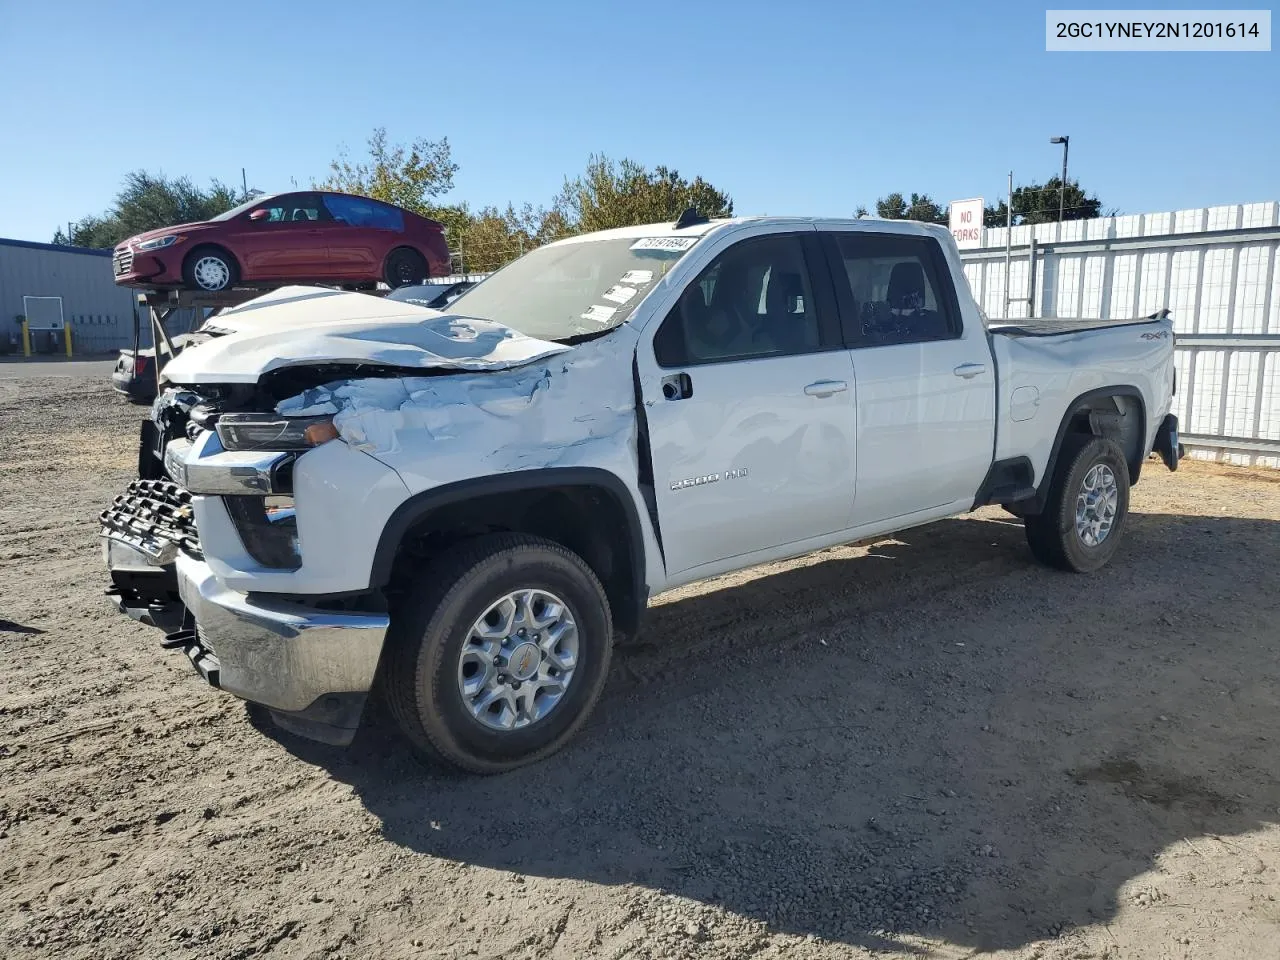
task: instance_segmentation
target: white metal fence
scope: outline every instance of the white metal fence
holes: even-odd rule
[[[1008,307],[1005,298],[1005,228],[986,230],[983,248],[962,251],[965,270],[975,297],[990,318],[1041,316],[1121,318],[1146,315],[1168,306],[1175,324],[1178,389],[1174,407],[1191,457],[1280,468],[1280,240],[1280,203],[1267,202],[1013,227]]]

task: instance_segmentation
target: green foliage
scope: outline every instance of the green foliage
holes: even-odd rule
[[[877,216],[886,219],[904,219],[943,224],[948,223],[948,213],[926,194],[911,193],[909,203],[901,193],[894,192],[876,201]]]
[[[243,198],[232,188],[214,179],[208,189],[198,188],[188,177],[170,178],[140,170],[128,173],[111,209],[98,216],[88,216],[72,225],[71,236],[60,228],[54,235],[53,242],[85,247],[102,248],[112,247],[130,236],[162,227],[206,220],[230,208]]]
[[[567,178],[555,204],[569,232],[589,232],[602,229],[675,220],[686,208],[693,207],[702,215],[712,218],[733,216],[732,198],[700,177],[689,182],[674,170],[661,165],[650,171],[635,161],[624,159],[617,163],[603,155],[590,155],[585,173],[571,179]]]
[[[344,148],[331,164],[329,178],[313,185],[319,189],[362,195],[387,202],[419,214],[429,215],[433,199],[451,189],[458,166],[452,159],[450,146],[446,137],[435,142],[421,137],[407,147],[400,144],[388,145],[385,127],[374,129],[368,141],[368,159],[352,163]]]
[[[491,206],[473,210],[467,204],[427,206],[421,212],[444,223],[455,258],[454,269],[465,272],[486,272],[497,269],[531,249],[569,235],[608,228],[657,222],[671,222],[691,206],[707,217],[733,216],[732,198],[699,177],[690,181],[663,165],[650,170],[627,158],[618,163],[600,155],[590,156],[585,172],[567,180],[550,208],[525,203],[519,208],[509,203],[504,210]]]
[[[1059,220],[1059,208],[1062,180],[1060,176],[1055,176],[1042,184],[1032,184],[1015,188],[1012,200],[1014,225],[1055,222]],[[1104,215],[1101,202],[1096,196],[1088,197],[1079,185],[1079,181],[1068,180],[1062,198],[1064,202],[1062,220],[1075,220],[1092,219]],[[997,204],[988,206],[984,212],[984,225],[989,226],[1005,226],[1007,222],[1008,203],[1002,199]],[[1107,211],[1105,215],[1114,215],[1114,211]]]
[[[1062,177],[1054,176],[1042,184],[1031,184],[1017,187],[1013,194],[1014,225],[1054,222],[1059,219],[1059,193]],[[911,193],[909,201],[900,193],[894,191],[876,202],[877,216],[887,219],[905,219],[944,224],[948,222],[948,209],[939,205],[927,194]],[[1086,219],[1114,215],[1114,210],[1103,212],[1101,201],[1095,196],[1087,196],[1077,181],[1068,180],[1065,192],[1064,220]],[[1002,198],[998,203],[987,205],[984,211],[984,225],[990,227],[1006,226],[1007,202]],[[866,208],[860,206],[854,216],[866,216]]]

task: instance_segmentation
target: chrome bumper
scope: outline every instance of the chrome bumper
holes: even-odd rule
[[[170,440],[165,449],[164,460],[165,470],[172,479],[192,494],[215,495],[261,495],[281,492],[283,476],[287,475],[297,455],[292,452],[229,451],[223,449],[214,431],[204,431],[194,442],[182,439]]]
[[[329,612],[265,596],[241,594],[221,586],[205,562],[180,553],[176,562],[179,595],[197,628],[186,652],[198,669],[217,686],[241,698],[270,707],[278,724],[299,733],[330,742],[349,742],[360,717],[365,699],[373,683],[390,618],[383,614]],[[338,730],[321,733],[309,728],[316,724]],[[202,667],[200,658],[206,650],[214,656]]]

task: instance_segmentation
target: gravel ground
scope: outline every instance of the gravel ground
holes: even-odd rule
[[[132,477],[139,412],[97,381],[0,380],[0,955],[6,958],[671,957],[844,957],[1195,958],[1280,956],[1280,590],[1280,476],[1192,464],[1172,476],[1153,462],[1135,492],[1126,542],[1107,572],[1085,579],[1033,565],[1018,525],[998,510],[731,576],[658,598],[640,642],[618,653],[606,698],[581,736],[552,760],[500,778],[466,778],[420,767],[383,719],[345,752],[288,737],[239,701],[204,686],[181,657],[158,649],[158,635],[106,606],[95,515]]]

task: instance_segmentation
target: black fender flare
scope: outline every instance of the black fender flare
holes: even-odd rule
[[[1137,453],[1128,463],[1131,484],[1137,484],[1144,456],[1147,431],[1147,414],[1143,395],[1139,388],[1130,384],[1120,384],[1090,390],[1076,397],[1068,406],[1060,422],[1045,470],[1036,487],[1036,495],[1034,499],[1034,512],[1041,512],[1046,502],[1069,427],[1074,417],[1097,400],[1119,396],[1131,398],[1137,402],[1139,422],[1139,440]]]
[[[611,597],[615,622],[624,633],[634,634],[647,605],[648,595],[645,540],[637,505],[630,491],[617,475],[605,469],[593,467],[548,467],[473,478],[442,485],[411,496],[398,506],[382,529],[374,556],[369,587],[380,590],[390,582],[395,558],[406,534],[420,521],[433,512],[482,496],[505,495],[558,487],[585,487],[598,489],[615,501],[625,519],[631,575],[626,597],[620,605]]]

